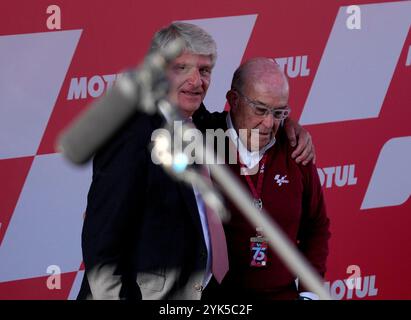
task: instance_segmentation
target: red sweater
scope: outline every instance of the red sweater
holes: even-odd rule
[[[299,248],[322,276],[326,270],[326,259],[328,254],[329,222],[326,212],[322,190],[316,168],[312,163],[305,166],[299,165],[291,157],[292,150],[285,138],[281,138],[267,151],[268,156],[266,161],[262,192],[262,199],[264,208],[283,229],[292,241],[297,244]],[[262,268],[250,267],[250,237],[255,237],[256,230],[231,203],[230,208],[232,215],[230,222],[225,227],[228,246],[230,269],[223,283],[224,287],[237,290],[250,289],[257,293],[270,292],[274,294],[283,288],[293,286],[295,277],[269,247],[267,266]],[[239,175],[240,166],[238,164],[229,166],[249,190],[245,177]],[[286,176],[287,183],[278,184],[275,178],[278,174],[280,178]],[[250,177],[256,187],[257,184],[258,173]]]

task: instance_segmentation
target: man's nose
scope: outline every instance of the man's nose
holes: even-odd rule
[[[189,83],[194,86],[198,86],[201,85],[201,78],[199,70],[195,68],[192,68],[194,69],[190,72],[188,80]]]
[[[268,128],[272,129],[274,125],[275,120],[273,115],[274,114],[270,113],[268,115],[264,117],[263,122],[262,122],[265,127]]]

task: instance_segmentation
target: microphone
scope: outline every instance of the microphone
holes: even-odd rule
[[[154,114],[157,110],[157,101],[166,97],[168,90],[168,82],[166,76],[165,69],[168,63],[180,55],[183,47],[183,40],[176,39],[163,48],[161,48],[146,56],[143,64],[138,68],[120,77],[110,91],[91,105],[88,109],[79,116],[69,128],[62,133],[58,140],[57,150],[63,154],[67,159],[76,164],[82,164],[90,160],[94,153],[106,143],[136,112],[141,111],[150,114]]]

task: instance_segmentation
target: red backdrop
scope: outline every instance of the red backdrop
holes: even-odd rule
[[[76,169],[66,162],[55,149],[56,137],[92,100],[104,94],[118,73],[141,62],[154,31],[174,20],[193,21],[208,30],[217,40],[219,56],[206,104],[211,110],[222,110],[232,73],[242,60],[257,56],[273,57],[282,65],[290,80],[292,116],[305,126],[313,136],[318,157],[317,164],[323,184],[331,225],[330,254],[326,279],[335,299],[409,299],[411,278],[410,232],[411,154],[410,102],[411,64],[411,1],[349,1],[312,0],[207,1],[200,4],[189,1],[54,1],[60,10],[61,28],[49,30],[51,25],[58,26],[57,11],[47,13],[50,1],[37,0],[20,2],[4,1],[0,3],[0,290],[0,299],[66,299],[75,297],[83,272],[81,266],[80,234],[86,195],[90,182],[90,166]],[[361,288],[349,289],[343,279],[361,275]],[[357,5],[353,11],[347,10],[349,5]]]

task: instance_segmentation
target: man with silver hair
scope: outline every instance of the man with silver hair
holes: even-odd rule
[[[98,151],[93,160],[93,177],[89,192],[82,234],[82,245],[85,273],[78,299],[200,299],[203,290],[213,277],[220,283],[228,269],[227,251],[222,227],[210,223],[210,211],[199,194],[194,188],[174,180],[159,166],[152,162],[148,147],[153,131],[163,126],[164,120],[158,115],[137,114],[128,123],[108,144]],[[169,100],[177,106],[185,118],[190,119],[202,103],[209,87],[212,69],[216,59],[216,45],[211,36],[202,29],[192,24],[176,22],[155,33],[150,50],[155,50],[178,38],[184,41],[184,51],[167,67],[167,76],[170,81]],[[309,161],[313,156],[309,134],[302,130],[299,144],[300,156]],[[294,133],[293,126],[300,130],[300,126],[291,124],[290,131]]]

